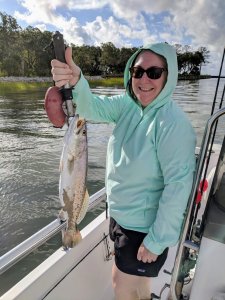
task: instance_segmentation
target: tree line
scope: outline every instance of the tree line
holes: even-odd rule
[[[19,26],[15,18],[3,12],[0,12],[0,76],[50,76],[50,62],[53,58],[53,50],[48,46],[51,42],[53,33],[49,31],[41,31],[37,28],[30,26],[23,29]],[[80,46],[72,44],[73,56],[77,65],[79,65],[85,75],[122,76],[126,63],[129,58],[138,48],[137,47],[127,48],[128,47],[117,48],[112,42],[104,43],[99,46],[84,45]],[[193,74],[197,75],[201,74],[201,65],[208,63],[209,53],[206,47],[201,47],[196,51],[191,50],[191,46],[185,45],[175,44],[178,60],[178,68],[180,74]]]

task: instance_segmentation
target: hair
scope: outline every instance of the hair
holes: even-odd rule
[[[162,60],[165,68],[167,68],[167,61],[164,56],[161,55],[151,50],[147,49],[144,49],[137,53],[137,54],[134,58],[132,63],[130,67],[133,67],[137,59],[137,58],[142,52],[149,51],[159,56]],[[131,95],[135,102],[138,102],[138,98],[136,96],[133,91],[132,84],[132,77],[130,77],[128,81],[126,86],[126,90],[128,90],[130,95]]]

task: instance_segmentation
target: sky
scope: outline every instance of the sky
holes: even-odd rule
[[[161,42],[166,42],[173,44],[190,45],[193,52],[200,47],[206,47],[210,52],[209,63],[201,69],[203,74],[218,75],[225,43],[225,0],[110,0],[7,0],[0,0],[0,11],[8,14],[16,18],[19,25],[23,28],[30,26],[37,27],[41,30],[48,30],[53,32],[57,30],[61,32],[68,43],[73,43],[77,45],[101,45],[101,43],[111,42],[117,47],[138,47],[148,43]]]

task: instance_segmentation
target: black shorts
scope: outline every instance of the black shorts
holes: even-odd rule
[[[115,259],[115,263],[118,269],[123,272],[129,274],[138,276],[153,277],[157,277],[159,272],[166,260],[168,252],[168,248],[166,248],[162,254],[158,256],[156,262],[146,263],[137,260],[137,256],[138,250],[143,240],[147,234],[145,233],[129,230],[125,229],[118,224],[113,218],[110,218],[109,232],[111,240],[114,241]]]

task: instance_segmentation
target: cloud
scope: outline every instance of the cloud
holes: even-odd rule
[[[87,44],[91,42],[90,38],[80,25],[78,20],[74,17],[67,18],[62,15],[57,13],[56,9],[64,5],[70,6],[72,1],[56,0],[55,1],[43,0],[36,1],[30,0],[24,0],[26,1],[21,1],[21,5],[28,10],[24,13],[16,11],[14,15],[17,19],[22,20],[39,28],[43,28],[47,25],[51,25],[62,32],[67,42],[71,43],[72,42],[78,45]]]
[[[33,24],[37,23],[42,22],[46,24],[50,24],[50,23],[54,22],[55,17],[55,13],[54,12],[56,8],[56,3],[52,4],[48,1],[41,0],[37,1],[31,0],[25,0],[20,2],[23,7],[27,10],[23,13],[17,11],[16,10],[14,15],[17,19],[22,20],[28,23],[29,24]],[[56,1],[54,2],[58,2],[60,1]]]
[[[195,1],[180,1],[180,6],[175,8],[175,10],[170,12],[175,16],[173,20],[176,27],[185,29],[185,34],[191,36],[193,45],[200,46],[207,46],[211,50],[219,50],[220,46],[224,44],[224,36],[221,29],[225,27],[225,4],[224,0],[219,0],[215,2],[207,0],[199,0]],[[185,10],[188,12],[184,14],[180,13]]]
[[[69,19],[62,18],[61,22],[60,23],[60,18],[56,20],[59,22],[57,26],[60,29],[64,36],[65,40],[69,43],[73,43],[77,45],[89,44],[92,43],[92,39],[90,37],[80,24],[76,18],[73,17]]]
[[[78,10],[89,9],[98,9],[104,6],[108,3],[108,0],[79,0],[53,0],[55,1],[49,0],[41,0],[37,1],[33,0],[19,0],[18,2],[25,8],[31,11],[35,8],[46,8],[49,10],[54,10],[57,8],[61,8],[59,7],[66,9],[75,10],[80,9]]]
[[[67,1],[63,1],[61,2],[66,2],[67,7],[71,9],[77,9],[81,10],[90,9],[98,9],[103,7],[108,4],[109,1],[107,0],[76,0],[74,1],[71,0]]]
[[[53,1],[39,0],[39,2],[31,0],[26,0],[21,2],[22,6],[27,9],[26,13],[15,12],[15,17],[28,23],[36,26],[37,22],[42,28],[48,24],[55,27],[63,33],[66,40],[77,45],[88,44],[100,45],[102,43],[111,41],[113,43],[118,47],[125,46],[132,46],[132,40],[139,39],[141,43],[144,40],[148,40],[148,42],[152,42],[156,39],[154,35],[150,36],[144,20],[142,16],[138,16],[136,26],[131,26],[121,23],[112,16],[105,20],[99,15],[93,22],[87,22],[83,27],[75,17],[66,18],[62,15],[57,13],[60,7],[64,5],[68,7],[83,9],[92,7],[97,8],[100,6],[105,5],[106,1],[85,1],[80,2],[57,0],[59,1]],[[43,21],[43,24],[39,23]],[[54,2],[54,5],[51,3]]]
[[[132,46],[132,40],[138,39],[142,41],[144,40],[150,42],[154,42],[155,36],[149,37],[149,33],[144,22],[140,27],[140,23],[137,29],[134,29],[127,25],[122,24],[117,21],[114,17],[109,17],[106,21],[99,15],[93,22],[89,22],[83,27],[89,36],[91,36],[94,44],[98,45],[102,43],[111,41],[114,45],[118,47],[127,46]]]
[[[130,24],[131,23],[142,13],[144,12],[148,14],[158,14],[163,12],[164,11],[168,11],[168,8],[172,8],[174,6],[175,2],[176,1],[168,1],[160,0],[154,1],[138,0],[140,1],[133,0],[125,1],[117,0],[113,0],[115,1],[110,1],[109,5],[114,13],[114,15],[120,18],[128,20]]]
[[[43,32],[47,30],[47,26],[44,24],[36,24],[36,26],[34,27],[36,27],[41,31]]]
[[[169,16],[164,19],[164,24],[167,29],[167,33],[170,33],[172,39],[172,31],[175,38],[179,38],[181,43],[185,35],[191,37],[195,46],[206,46],[210,48],[210,50],[221,50],[221,47],[224,43],[224,36],[221,28],[225,28],[225,1],[223,0],[214,1],[208,0],[197,0],[167,1],[162,0],[152,1],[141,0],[137,1],[133,0],[127,1],[113,0],[110,5],[113,11],[114,15],[126,20],[132,26],[137,17],[144,13],[150,16],[168,12]]]
[[[113,25],[113,29],[118,28],[120,34],[125,31],[124,37],[128,31],[124,24],[131,28],[130,34],[142,33],[140,38],[145,39],[147,35],[151,35],[155,25],[154,22],[149,22],[152,18],[155,22],[157,15],[164,13],[168,15],[164,19],[160,30],[164,33],[164,37],[167,36],[174,40],[181,43],[185,36],[189,36],[195,45],[208,46],[212,50],[219,50],[221,44],[224,44],[224,37],[220,29],[225,27],[225,0],[219,0],[215,2],[209,0],[198,0],[166,1],[162,0],[154,1],[138,0],[140,1],[132,0],[125,1],[117,0],[112,1],[106,0],[38,0],[23,0],[19,3],[27,10],[24,14],[17,12],[14,15],[19,19],[23,20],[30,24],[40,23],[41,20],[44,24],[59,25],[72,24],[75,31],[75,37],[78,34],[84,34],[84,30],[77,30],[80,24],[72,19],[65,20],[59,13],[61,9],[70,11],[71,13],[76,10],[96,10],[107,6],[111,8],[113,19],[104,20],[102,16],[97,17],[95,21],[86,24],[83,29],[92,34],[94,33],[91,27],[96,28],[106,36],[113,37],[110,31],[109,25]],[[93,40],[93,37],[80,36],[80,40],[87,41]],[[96,37],[99,41],[101,37],[96,34]],[[149,23],[148,30],[145,23]],[[133,35],[129,36],[132,40]]]
[[[162,21],[160,30],[158,30],[158,39],[167,41],[170,43],[178,43],[182,44],[189,43],[196,49],[202,46],[206,47],[210,52],[210,64],[203,68],[207,74],[218,74],[220,64],[224,45],[225,43],[224,34],[222,29],[225,28],[225,0],[219,0],[215,1],[207,0],[196,0],[168,1],[160,0],[151,2],[143,0],[135,1],[133,0],[124,2],[119,0],[114,0],[111,5],[114,14],[121,18],[126,19],[132,26],[137,17],[144,14],[148,16],[156,16],[162,13],[166,15]],[[154,24],[151,24],[151,29],[154,29]]]
[[[166,0],[149,1],[143,0],[127,0],[127,1],[115,0],[111,1],[107,0],[22,0],[20,3],[25,12],[16,12],[15,17],[26,22],[30,25],[39,26],[39,28],[50,25],[61,31],[67,40],[76,44],[99,44],[103,42],[111,41],[117,46],[128,46],[138,42],[141,45],[149,42],[160,41],[166,41],[170,43],[189,44],[196,48],[200,46],[205,46],[211,53],[213,59],[219,64],[219,58],[224,46],[224,39],[223,28],[225,28],[225,0],[219,0],[215,1],[209,0],[184,0],[180,1]],[[95,12],[95,20],[81,24],[79,20],[72,15],[75,12],[91,11]],[[111,11],[111,16],[104,17],[104,13],[97,16],[98,9],[102,13],[104,10]],[[66,11],[67,19],[65,16]]]

